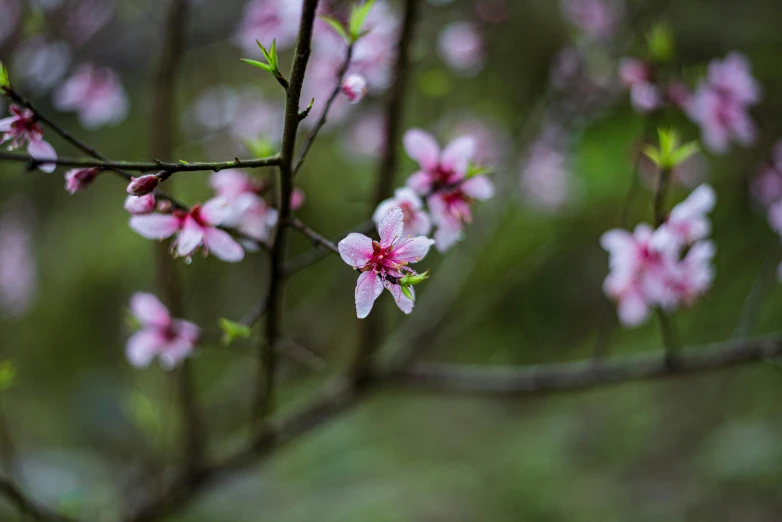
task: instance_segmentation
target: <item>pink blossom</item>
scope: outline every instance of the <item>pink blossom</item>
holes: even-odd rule
[[[210,182],[218,196],[226,202],[228,210],[224,219],[223,225],[234,227],[246,235],[262,242],[268,240],[272,228],[276,225],[278,218],[277,210],[270,208],[260,194],[263,190],[263,185],[253,178],[240,170],[230,169],[211,175]]]
[[[522,164],[520,179],[523,197],[531,206],[540,211],[553,212],[563,207],[573,196],[572,175],[568,165],[568,158],[564,150],[564,138],[561,128],[550,126],[543,130],[541,135],[530,147],[528,155]]]
[[[302,0],[250,0],[245,6],[240,25],[235,36],[235,41],[245,52],[249,53],[258,51],[256,40],[265,41],[267,45],[275,38],[280,51],[291,48],[296,40],[302,8]]]
[[[381,111],[375,110],[361,113],[355,122],[348,126],[343,135],[341,141],[342,145],[348,153],[344,157],[352,162],[362,158],[374,158],[379,157],[382,152],[385,145],[386,126],[385,121],[385,116]]]
[[[367,93],[367,87],[366,80],[361,76],[357,74],[351,74],[346,77],[341,86],[341,92],[351,104],[359,103]]]
[[[638,84],[651,82],[651,67],[646,63],[640,60],[630,57],[623,57],[619,63],[619,77],[625,87],[630,88]]]
[[[32,111],[12,105],[9,111],[14,115],[0,120],[0,132],[4,134],[0,138],[0,144],[8,142],[8,148],[14,150],[27,145],[27,151],[36,161],[57,160],[57,154],[53,147],[43,139],[43,129],[36,119]],[[49,173],[55,171],[56,163],[42,163],[38,168],[43,171]]]
[[[26,90],[39,94],[49,91],[61,80],[66,73],[72,58],[71,48],[66,41],[49,41],[45,36],[36,36],[24,40],[15,51],[13,56],[14,62],[14,80],[18,83],[25,86]]]
[[[562,0],[562,7],[565,15],[569,22],[582,31],[591,38],[599,40],[609,38],[614,35],[618,20],[618,14],[615,6],[604,0]]]
[[[66,190],[72,194],[85,189],[91,185],[101,171],[97,168],[85,168],[83,169],[71,169],[65,173],[66,186]]]
[[[655,232],[651,241],[657,247],[662,249],[679,247],[692,244],[699,240],[706,238],[711,233],[711,222],[706,215],[713,210],[716,203],[716,194],[713,188],[707,184],[703,184],[693,190],[685,200],[673,207],[666,220]]]
[[[456,137],[465,135],[471,137],[475,144],[471,160],[475,165],[488,166],[495,166],[503,163],[510,147],[510,141],[509,137],[503,128],[495,122],[487,118],[461,114],[454,114],[453,119],[448,118],[440,124],[449,130],[446,135]]]
[[[78,111],[81,124],[89,130],[94,130],[106,125],[115,125],[123,121],[127,117],[129,104],[127,96],[119,78],[115,72],[106,67],[99,67],[89,64],[84,64],[77,68],[74,74],[64,82],[60,88],[55,92],[54,105],[61,111]]]
[[[141,196],[134,196],[130,195],[125,199],[124,208],[130,213],[136,215],[150,214],[155,210],[157,203],[154,193]]]
[[[130,310],[134,317],[141,325],[141,329],[131,336],[126,345],[126,356],[131,365],[138,368],[148,367],[154,357],[158,357],[161,365],[165,370],[170,370],[191,354],[199,340],[200,334],[200,328],[193,323],[185,320],[172,318],[168,310],[153,294],[138,292],[131,297]]]
[[[772,149],[771,160],[763,164],[759,173],[752,181],[750,188],[753,197],[764,206],[768,206],[775,202],[782,200],[782,141],[778,141]]]
[[[138,178],[132,177],[130,182],[126,190],[129,195],[136,196],[143,196],[152,193],[156,189],[160,182],[160,177],[154,174],[139,176]]]
[[[300,188],[295,188],[291,195],[291,199],[290,203],[291,209],[295,211],[301,208],[306,200],[306,196],[304,192]]]
[[[394,197],[385,200],[378,205],[373,215],[373,220],[377,225],[394,207],[402,209],[404,224],[403,235],[425,236],[428,235],[431,229],[431,221],[429,215],[424,211],[422,199],[409,186],[395,189]]]
[[[688,116],[701,127],[702,139],[706,147],[714,153],[723,153],[727,151],[732,140],[746,146],[755,143],[757,131],[755,124],[748,112],[749,106],[757,103],[760,98],[760,87],[751,75],[749,63],[743,56],[737,53],[731,53],[724,61],[713,60],[710,64],[706,80],[701,82],[695,92],[689,100],[686,109]]]
[[[494,186],[487,176],[475,176],[461,182],[458,186],[437,191],[428,198],[427,202],[432,215],[432,219],[438,228],[434,235],[437,251],[445,252],[463,237],[463,224],[471,222],[472,216],[470,207],[473,201],[485,201],[494,196]]]
[[[710,233],[711,224],[704,215],[714,207],[715,195],[710,186],[702,185],[672,210],[668,220],[656,230],[645,224],[638,225],[633,233],[618,229],[606,232],[601,238],[601,244],[609,253],[610,272],[604,282],[605,293],[618,302],[619,319],[626,326],[637,326],[646,320],[651,309],[657,307],[667,311],[673,310],[681,304],[692,305],[697,298],[708,290],[714,278],[714,269],[711,263],[716,251],[714,243],[704,238]]]
[[[27,207],[32,206],[30,201],[17,199],[6,202],[0,214],[0,269],[0,316],[11,318],[18,318],[26,315],[34,303],[38,287],[36,261],[33,238],[32,222],[34,217]]]
[[[438,52],[448,66],[454,71],[468,75],[473,75],[480,71],[484,65],[485,57],[483,37],[475,25],[467,22],[454,22],[442,29],[438,37]]]
[[[231,215],[231,209],[224,198],[214,198],[202,205],[195,205],[188,211],[176,211],[170,214],[155,213],[144,215],[134,215],[130,220],[130,227],[146,239],[164,239],[176,234],[172,248],[177,256],[190,258],[200,246],[205,254],[212,253],[219,259],[229,262],[238,262],[244,258],[244,249],[226,232],[218,228]]]
[[[646,113],[651,112],[659,108],[663,105],[663,96],[659,89],[656,85],[649,83],[637,83],[630,88],[631,103],[636,110],[641,113]]]
[[[425,257],[433,241],[423,236],[403,238],[404,216],[403,210],[395,206],[378,222],[379,242],[361,234],[351,233],[338,244],[340,255],[346,263],[361,272],[355,289],[356,310],[358,318],[365,318],[370,312],[375,301],[385,287],[391,293],[399,308],[406,314],[411,313],[415,302],[405,296],[398,280],[408,274],[415,274],[408,264],[416,263]]]
[[[465,177],[469,167],[469,162],[475,152],[475,144],[473,139],[465,136],[455,139],[441,152],[439,146],[436,141],[430,134],[418,129],[413,129],[406,132],[403,139],[405,149],[409,157],[417,162],[420,169],[408,179],[407,185],[415,190],[420,194],[426,195],[440,187],[456,184]]]

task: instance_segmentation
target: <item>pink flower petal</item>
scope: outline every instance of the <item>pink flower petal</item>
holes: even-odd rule
[[[433,182],[432,175],[425,171],[418,171],[409,177],[406,183],[406,185],[418,193],[423,195],[428,194],[431,190]]]
[[[371,310],[375,301],[383,291],[383,284],[379,276],[373,272],[369,271],[361,274],[358,279],[355,291],[355,296],[357,317],[360,319],[367,317]]]
[[[484,201],[493,197],[495,192],[494,185],[488,177],[484,176],[475,176],[465,181],[461,186],[461,190],[470,198],[480,201]]]
[[[378,222],[377,227],[380,238],[380,245],[385,248],[391,245],[397,238],[401,237],[404,227],[404,214],[400,207],[394,207]]]
[[[210,254],[214,254],[217,258],[227,262],[240,262],[244,257],[245,253],[241,246],[226,231],[216,228],[208,227],[203,232],[203,241]]]
[[[203,230],[201,227],[192,217],[188,216],[185,220],[184,224],[177,238],[176,251],[178,256],[185,257],[190,256],[198,247],[203,241]]]
[[[232,214],[232,209],[227,200],[221,197],[217,197],[209,200],[201,207],[201,215],[208,224],[215,226],[222,225]]]
[[[402,246],[393,251],[394,259],[398,261],[405,261],[409,263],[414,263],[419,261],[426,256],[431,246],[435,241],[424,236],[421,236],[410,239],[405,239]]]
[[[11,130],[12,126],[12,125],[17,119],[17,117],[13,116],[1,119],[0,120],[0,132],[6,132]]]
[[[143,237],[149,239],[163,239],[171,236],[180,228],[180,220],[175,216],[168,214],[150,214],[148,215],[140,215],[131,217],[129,224],[132,229]]]
[[[151,325],[161,327],[165,327],[169,324],[171,319],[167,307],[159,301],[157,297],[151,293],[137,292],[131,297],[130,304],[130,309],[135,318],[141,322],[144,326]]]
[[[134,334],[128,341],[126,345],[126,356],[131,365],[138,368],[147,368],[152,360],[158,353],[161,345],[165,342],[157,330],[145,329]]]
[[[403,139],[404,147],[409,157],[414,160],[425,170],[430,170],[435,169],[439,161],[440,150],[436,140],[429,134],[419,129],[411,129],[406,132]]]
[[[392,295],[397,305],[405,314],[409,314],[412,312],[414,305],[414,301],[411,300],[402,293],[401,286],[392,284],[386,281],[385,283],[385,287]],[[413,287],[410,287],[410,291],[414,296],[414,291]]]
[[[47,160],[57,160],[57,154],[54,148],[47,142],[41,139],[38,140],[30,140],[28,147],[28,153],[35,159],[40,161]],[[50,173],[54,171],[56,167],[56,163],[44,163],[38,167],[42,172]]]
[[[441,223],[434,235],[435,245],[439,252],[444,253],[455,244],[462,239],[463,235],[462,230],[462,223],[458,220],[448,219]]]
[[[362,234],[352,233],[338,243],[338,248],[341,258],[350,266],[358,268],[362,267],[371,259],[373,252],[372,239]]]
[[[463,136],[455,139],[446,147],[442,154],[441,163],[442,168],[446,170],[451,170],[462,176],[466,174],[468,167],[469,161],[472,157],[475,151],[475,142],[473,138],[467,136]]]

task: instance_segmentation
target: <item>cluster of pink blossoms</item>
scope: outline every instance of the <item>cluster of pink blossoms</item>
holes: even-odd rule
[[[80,121],[83,127],[89,130],[94,130],[108,124],[113,125],[121,122],[127,117],[129,105],[127,96],[118,75],[112,70],[106,67],[99,67],[89,64],[85,64],[76,69],[73,75],[64,82],[55,93],[54,104],[57,109],[64,111],[74,111],[78,113]]]
[[[717,250],[713,241],[706,240],[712,228],[707,215],[714,207],[716,200],[715,192],[709,185],[703,184],[697,188],[682,202],[674,207],[665,222],[656,229],[646,224],[637,225],[633,233],[619,229],[610,230],[601,236],[601,246],[611,254],[609,260],[610,272],[604,282],[604,292],[618,302],[618,316],[623,325],[631,327],[642,324],[648,317],[651,309],[658,307],[667,312],[675,309],[681,304],[690,305],[709,288],[714,277],[714,269],[711,262]]]
[[[782,141],[778,141],[772,149],[771,159],[763,165],[759,173],[752,182],[751,191],[754,198],[766,208],[767,216],[770,227],[782,238]],[[782,282],[782,264],[779,265],[777,275]]]
[[[0,144],[6,143],[10,150],[15,150],[26,146],[28,154],[37,161],[56,160],[57,154],[53,147],[43,139],[44,130],[31,110],[13,105],[9,109],[13,116],[0,120]],[[56,167],[56,163],[40,163],[39,169],[50,174]]]
[[[128,341],[126,347],[126,357],[133,366],[140,368],[148,367],[152,360],[157,357],[162,367],[168,370],[173,368],[191,354],[199,340],[201,332],[198,326],[191,322],[180,319],[172,318],[168,310],[153,294],[138,292],[131,297],[130,308],[133,317],[139,322],[141,327]]]

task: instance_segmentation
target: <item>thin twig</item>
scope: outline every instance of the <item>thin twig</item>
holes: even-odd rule
[[[304,162],[307,155],[319,132],[327,121],[327,117],[332,105],[336,99],[340,92],[343,79],[350,65],[352,59],[354,44],[350,43],[347,48],[345,59],[340,69],[337,74],[337,82],[326,103],[323,111],[319,119],[308,136],[298,159],[293,170],[293,177],[297,175]],[[309,107],[305,112],[305,118],[309,111]],[[300,114],[300,121],[304,119]]]
[[[292,227],[311,240],[314,244],[322,246],[339,256],[338,246],[296,218],[290,218],[287,223]]]
[[[175,163],[159,161],[148,162],[116,161],[69,157],[59,157],[55,160],[38,160],[26,154],[11,152],[0,152],[0,160],[21,162],[28,163],[34,169],[43,164],[54,164],[65,167],[82,168],[90,168],[95,167],[113,171],[120,170],[144,172],[161,172],[160,178],[164,180],[174,173],[179,172],[188,172],[211,171],[217,172],[221,170],[239,168],[257,168],[278,166],[280,159],[276,156],[265,158],[244,160],[240,159],[218,162],[179,162]],[[131,174],[123,175],[127,179],[131,178]]]

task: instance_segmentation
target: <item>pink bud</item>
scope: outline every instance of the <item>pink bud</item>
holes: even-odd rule
[[[160,178],[156,175],[150,174],[136,178],[132,178],[127,188],[127,193],[133,196],[143,196],[152,193],[156,188],[160,182]]]
[[[68,191],[72,194],[85,189],[92,183],[100,172],[100,169],[96,168],[85,168],[83,169],[74,169],[70,170],[65,173],[66,184],[65,186]]]
[[[154,211],[156,207],[156,199],[153,193],[141,196],[133,196],[131,195],[126,198],[124,206],[129,213],[136,215],[148,214]]]
[[[343,82],[341,89],[341,91],[350,103],[354,104],[360,102],[367,92],[367,85],[364,77],[356,74],[350,74]]]
[[[300,188],[295,188],[291,195],[291,199],[290,204],[292,210],[297,210],[303,205],[306,198],[304,193]]]

